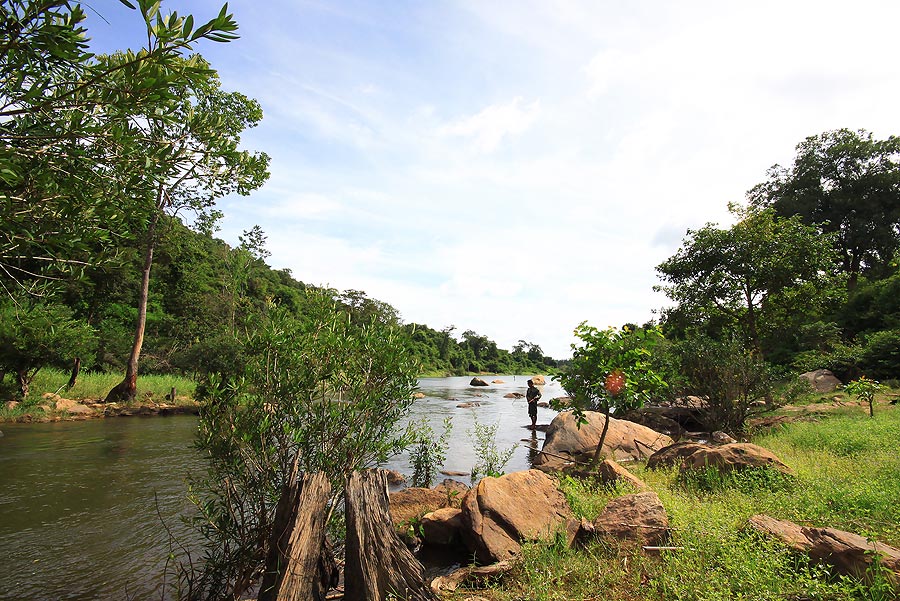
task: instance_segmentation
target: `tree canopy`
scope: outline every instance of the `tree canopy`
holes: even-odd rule
[[[773,208],[780,216],[798,216],[807,224],[816,227],[819,232],[834,234],[842,269],[848,275],[847,288],[854,288],[860,275],[867,273],[884,274],[900,248],[900,138],[891,136],[884,140],[874,140],[872,134],[863,130],[839,129],[808,137],[796,147],[797,154],[791,167],[774,166],[768,171],[768,180],[753,188],[748,194],[750,201],[757,206]]]
[[[724,329],[736,328],[751,347],[763,354],[762,338],[779,325],[779,319],[793,308],[802,307],[807,310],[816,303],[834,270],[834,253],[829,236],[820,236],[814,227],[803,224],[799,217],[785,218],[777,216],[773,210],[731,208],[739,220],[731,228],[723,229],[710,224],[696,231],[689,230],[687,237],[677,253],[656,268],[665,284],[658,287],[677,303],[677,311],[682,316],[689,316],[695,326],[718,320]]]

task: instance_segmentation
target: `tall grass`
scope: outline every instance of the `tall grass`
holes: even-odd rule
[[[122,380],[122,374],[81,372],[74,388],[65,390],[70,376],[69,372],[51,368],[45,368],[38,372],[31,384],[28,396],[16,411],[20,413],[24,410],[29,410],[41,404],[45,393],[57,393],[62,397],[80,400],[101,400],[117,384]],[[188,378],[172,375],[143,375],[138,377],[135,404],[152,401],[163,402],[174,386],[176,390],[176,402],[193,399],[196,383]],[[12,395],[11,378],[6,378],[4,393]],[[5,415],[0,411],[0,419]]]
[[[672,530],[668,545],[678,548],[654,556],[593,540],[586,548],[571,550],[556,542],[527,545],[517,568],[503,580],[477,594],[492,601],[533,600],[733,600],[883,600],[897,598],[881,581],[865,584],[854,578],[836,576],[823,566],[810,564],[807,558],[747,528],[747,519],[758,512],[808,525],[837,527],[864,535],[900,548],[900,455],[896,451],[900,435],[900,408],[881,408],[872,419],[862,412],[824,417],[820,421],[788,424],[753,441],[774,451],[797,474],[790,480],[767,470],[727,476],[700,473],[691,478],[680,477],[675,469],[654,471],[629,465],[660,497],[668,513]],[[612,497],[625,492],[563,477],[560,484],[577,516],[593,520]],[[473,593],[469,590],[452,598],[462,600]]]

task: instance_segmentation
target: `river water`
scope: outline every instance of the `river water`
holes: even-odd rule
[[[0,600],[84,600],[161,599],[166,597],[162,584],[169,548],[169,532],[184,540],[192,534],[178,517],[189,512],[185,480],[189,473],[203,470],[203,462],[192,446],[196,429],[195,417],[131,417],[42,424],[0,424],[0,575]],[[470,434],[475,422],[497,426],[496,445],[502,450],[518,444],[505,472],[528,469],[544,434],[530,432],[525,400],[503,398],[508,392],[525,392],[527,376],[494,376],[504,382],[478,388],[469,386],[470,377],[420,379],[420,389],[426,396],[415,401],[410,419],[426,418],[439,435],[444,417],[451,417],[453,425],[445,470],[469,473],[476,459]],[[409,475],[408,458],[399,455],[384,466]],[[541,387],[544,401],[564,394],[556,382]],[[548,424],[556,412],[539,408],[538,424]],[[463,403],[478,403],[469,409],[456,407]],[[469,484],[468,476],[456,476],[460,480]]]

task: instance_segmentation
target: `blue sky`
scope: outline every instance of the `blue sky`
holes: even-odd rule
[[[583,320],[600,327],[646,322],[667,300],[651,288],[658,282],[654,267],[676,251],[688,228],[730,223],[726,204],[740,201],[773,163],[790,163],[795,145],[805,137],[841,127],[864,128],[881,138],[900,133],[900,65],[895,44],[900,2],[777,1],[773,2],[557,0],[385,2],[238,0],[228,4],[240,26],[241,39],[227,44],[201,43],[197,48],[220,73],[224,87],[257,98],[266,113],[261,126],[244,134],[244,146],[272,155],[270,182],[249,197],[224,198],[221,237],[235,244],[240,233],[258,223],[268,235],[269,263],[308,283],[362,291],[397,308],[405,321],[476,330],[509,350],[520,338],[538,344],[551,356],[568,357],[573,328]],[[90,1],[88,28],[97,51],[139,47],[143,39],[137,15],[114,0]],[[198,22],[214,16],[222,5],[208,0],[164,0],[163,12],[192,13]]]

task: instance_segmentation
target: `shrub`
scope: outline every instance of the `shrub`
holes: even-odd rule
[[[503,452],[499,450],[496,443],[496,434],[499,426],[499,422],[492,425],[485,425],[478,422],[476,417],[472,430],[467,431],[472,440],[476,459],[471,472],[471,479],[473,483],[483,476],[496,477],[503,475],[503,469],[510,459],[518,445],[514,444]]]
[[[449,446],[448,438],[452,429],[452,417],[447,417],[444,421],[444,428],[440,437],[435,440],[435,433],[425,417],[411,426],[413,441],[409,454],[411,466],[413,470],[411,478],[411,486],[416,487],[429,488],[436,477],[445,459]]]
[[[682,370],[686,383],[683,393],[699,396],[706,399],[708,404],[703,417],[706,427],[711,430],[742,431],[746,420],[753,410],[754,403],[764,399],[770,402],[773,385],[772,373],[768,364],[751,351],[746,349],[736,340],[717,341],[702,335],[693,337],[679,343]]]

